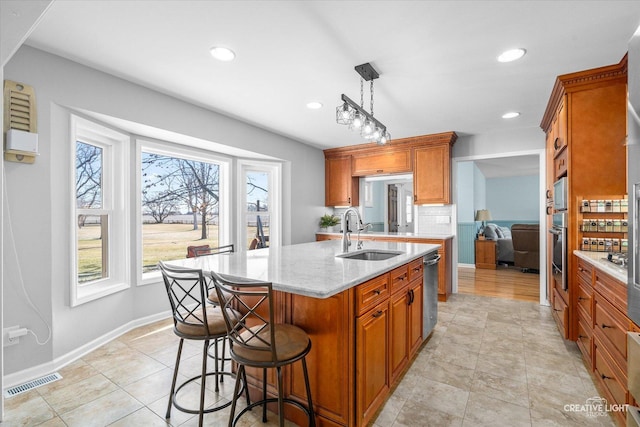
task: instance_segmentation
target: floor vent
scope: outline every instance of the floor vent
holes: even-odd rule
[[[6,390],[3,397],[7,398],[18,395],[46,384],[62,379],[62,377],[59,373],[55,372],[55,373],[47,375],[17,386],[12,387]]]

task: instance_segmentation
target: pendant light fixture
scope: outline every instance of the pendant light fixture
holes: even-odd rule
[[[387,143],[390,139],[390,135],[385,125],[375,118],[373,109],[374,103],[374,80],[380,76],[370,63],[366,63],[355,67],[356,72],[361,76],[360,83],[360,106],[343,93],[341,96],[341,103],[336,109],[336,123],[346,125],[353,131],[359,132],[364,139],[370,141],[374,141],[378,144],[382,145]],[[370,110],[368,113],[364,108],[364,81],[370,81]]]

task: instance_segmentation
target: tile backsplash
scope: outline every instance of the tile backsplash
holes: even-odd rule
[[[423,234],[455,234],[454,205],[445,205],[443,206],[418,206],[417,223],[417,232]]]

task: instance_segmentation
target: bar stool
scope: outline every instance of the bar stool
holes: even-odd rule
[[[229,427],[234,427],[242,415],[254,407],[262,405],[262,421],[267,422],[267,403],[278,402],[279,426],[284,427],[284,403],[292,404],[306,413],[310,426],[316,426],[306,361],[306,356],[311,348],[311,341],[305,331],[298,327],[290,324],[275,324],[274,317],[272,283],[249,281],[231,281],[211,271],[211,277],[218,295],[229,338],[231,358],[238,364],[238,374],[246,377],[245,367],[263,368],[263,399],[253,403],[248,403],[246,408],[235,415],[239,384],[236,382],[229,420]],[[282,367],[300,360],[302,362],[307,398],[307,407],[294,400],[283,397]],[[275,368],[277,372],[277,398],[267,398],[267,368]]]
[[[204,410],[206,377],[214,376],[216,383],[216,392],[219,391],[218,379],[226,375],[232,376],[232,372],[219,372],[218,367],[218,358],[217,345],[215,345],[214,363],[215,367],[213,372],[207,373],[207,364],[209,344],[212,340],[217,344],[218,340],[225,339],[227,335],[227,328],[221,309],[208,303],[205,297],[207,287],[202,270],[171,267],[160,261],[158,265],[161,271],[172,310],[174,323],[174,332],[180,339],[166,415],[169,420],[172,406],[183,412],[199,415],[199,426],[202,426],[204,414],[220,410],[225,408],[233,403],[228,401],[219,405]],[[191,340],[199,340],[204,342],[201,374],[188,379],[176,388],[177,379],[184,339]],[[177,396],[182,388],[200,379],[200,404],[198,409],[185,408],[178,403]],[[236,381],[235,393],[240,393],[247,391],[247,404],[249,404],[248,390],[246,386],[246,374],[241,378],[238,374]],[[242,389],[239,388],[242,381]],[[232,318],[237,315],[233,313]]]

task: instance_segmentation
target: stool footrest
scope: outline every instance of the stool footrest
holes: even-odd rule
[[[235,426],[241,416],[248,411],[257,406],[269,403],[278,403],[278,398],[270,398],[266,399],[263,399],[252,403],[244,408],[235,416],[233,421],[232,426]],[[311,420],[312,415],[307,407],[295,400],[287,398],[282,398],[283,402],[294,405],[303,411]]]
[[[193,409],[185,408],[178,404],[177,399],[179,393],[182,388],[196,380],[200,380],[202,377],[201,375],[197,375],[187,380],[179,386],[176,389],[172,398],[173,406],[182,412],[193,414],[198,414],[200,413],[199,409]],[[238,379],[234,373],[228,372],[211,372],[206,374],[206,377],[215,376],[228,376],[235,377],[236,381],[242,381],[242,386],[238,393],[238,396],[241,396],[246,386],[245,382],[241,379]],[[206,413],[210,413],[218,411],[223,409],[231,405],[232,401],[225,402],[227,403],[206,409],[201,412]]]

